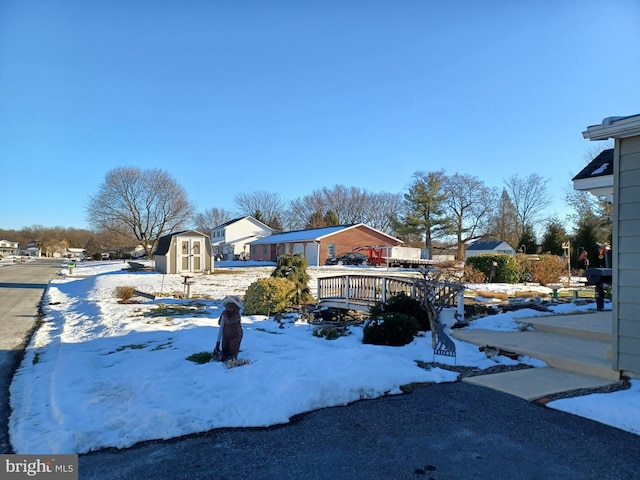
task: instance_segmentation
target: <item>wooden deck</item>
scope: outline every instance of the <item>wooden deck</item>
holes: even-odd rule
[[[344,275],[318,278],[317,297],[319,306],[360,311],[367,311],[378,301],[386,301],[390,298],[404,292],[409,297],[420,300],[421,292],[416,287],[416,277],[400,277],[361,275]],[[445,307],[452,307],[463,308],[464,301],[463,297],[464,293],[458,288],[454,288],[453,285],[444,284],[440,286],[439,300],[443,302]]]

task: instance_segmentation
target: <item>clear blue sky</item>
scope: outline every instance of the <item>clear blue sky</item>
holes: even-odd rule
[[[403,193],[416,170],[474,174],[493,187],[512,174],[526,176],[534,172],[550,179],[549,190],[554,203],[547,213],[565,214],[564,198],[572,177],[585,165],[584,155],[592,145],[580,133],[606,116],[640,114],[640,4],[637,0],[369,1],[272,1],[0,0],[0,163],[2,167],[0,228],[13,229],[34,225],[88,228],[85,210],[89,195],[96,193],[108,170],[121,166],[165,169],[184,187],[200,212],[212,207],[232,210],[236,193],[263,190],[278,192],[286,201],[338,183],[377,192]]]

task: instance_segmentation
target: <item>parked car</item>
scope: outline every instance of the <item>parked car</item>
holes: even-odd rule
[[[328,258],[325,263],[327,265],[369,265],[369,257],[364,254],[356,252],[349,252],[337,257]]]

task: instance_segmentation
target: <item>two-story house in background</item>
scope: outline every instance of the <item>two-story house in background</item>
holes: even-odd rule
[[[272,235],[275,230],[251,216],[242,217],[234,219],[217,226],[211,230],[211,243],[215,259],[226,261],[231,261],[235,259],[248,259],[250,254],[250,249],[248,244],[253,241]]]
[[[0,257],[6,256],[10,256],[19,255],[19,243],[7,240],[0,240]]]

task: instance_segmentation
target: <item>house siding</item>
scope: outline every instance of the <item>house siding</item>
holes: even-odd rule
[[[328,257],[329,245],[335,245],[335,256],[351,251],[358,246],[376,246],[381,245],[396,246],[401,244],[401,242],[368,227],[364,225],[359,225],[354,227],[343,230],[321,237],[318,241],[312,240],[300,240],[293,242],[281,242],[273,244],[267,244],[267,252],[263,254],[264,244],[251,245],[251,258],[260,261],[277,261],[279,255],[290,254],[299,252],[305,255],[310,262],[310,266],[324,265]],[[319,245],[319,255],[316,254]]]
[[[618,234],[614,235],[613,250],[613,283],[616,287],[613,292],[614,316],[618,321],[614,323],[614,368],[640,375],[640,221],[640,159],[640,136],[616,140],[614,164],[614,182],[616,194],[614,208],[614,228]]]
[[[357,226],[357,227],[338,232],[321,240],[320,257],[320,263],[323,264],[327,261],[328,246],[334,243],[335,247],[336,256],[347,253],[360,246],[378,246],[380,245],[393,246],[401,245],[399,242],[391,242],[388,236],[382,235],[373,230],[371,230],[364,226]]]

